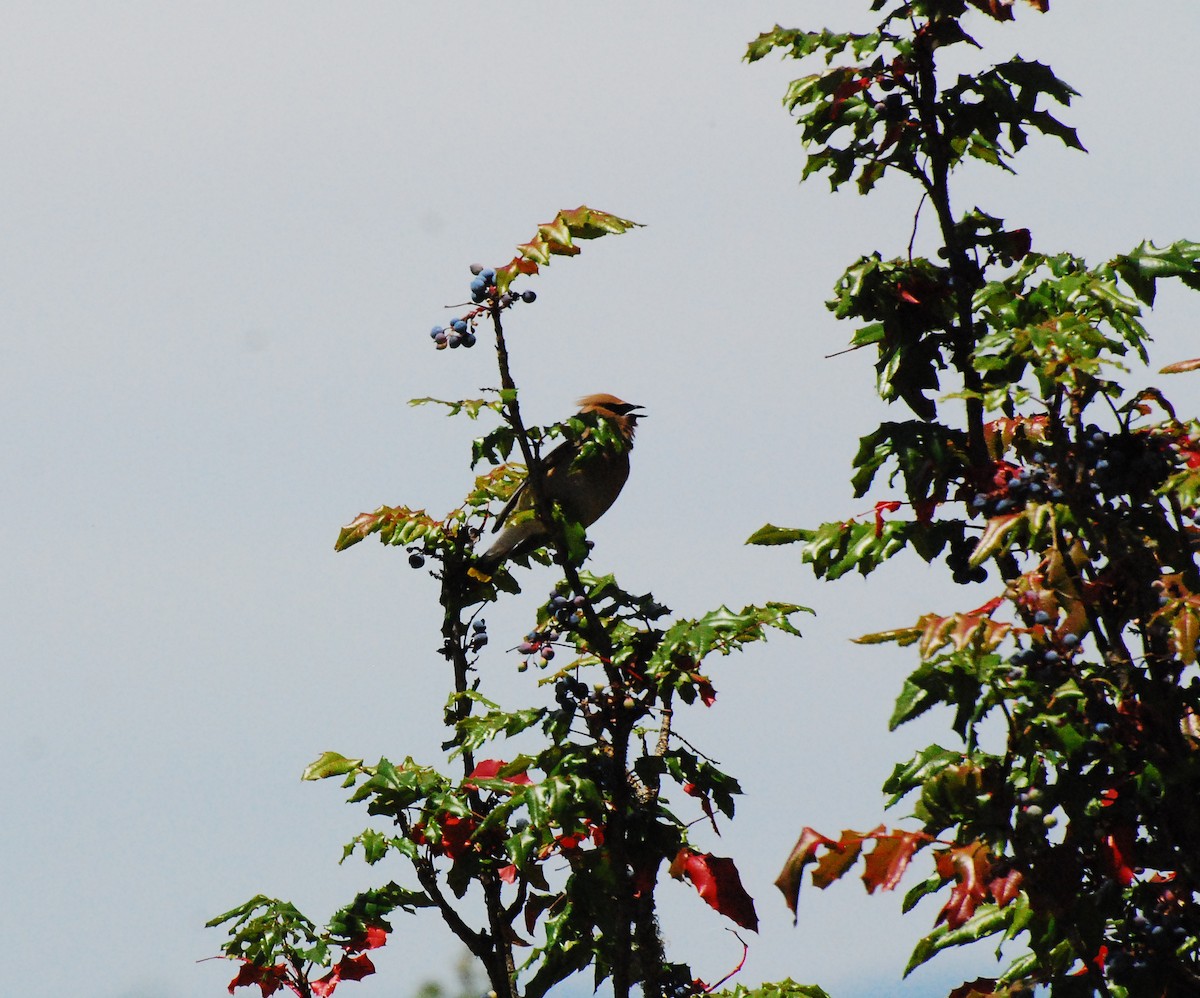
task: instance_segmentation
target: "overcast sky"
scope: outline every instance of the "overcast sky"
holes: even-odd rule
[[[779,99],[797,64],[740,62],[747,41],[770,26],[866,26],[865,0],[619,3],[6,3],[0,34],[0,310],[0,500],[3,807],[0,836],[5,991],[26,996],[197,998],[221,994],[234,968],[213,960],[222,937],[202,923],[258,892],[289,898],[319,921],[359,890],[403,872],[335,861],[368,818],[333,785],[300,784],[300,769],[324,750],[436,762],[447,677],[437,655],[436,583],[375,541],[335,556],[338,527],[383,502],[449,510],[470,485],[469,442],[478,426],[404,404],[414,396],[466,397],[497,381],[489,350],[434,352],[427,331],[465,297],[470,262],[500,263],[558,210],[583,203],[645,223],[646,229],[592,243],[535,280],[539,301],[512,314],[510,347],[528,418],[563,419],[581,394],[607,390],[647,408],[626,493],[594,531],[595,565],[685,613],[776,598],[814,606],[805,635],[712,664],[718,704],[678,723],[748,790],[737,821],[702,846],[736,858],[763,922],[740,983],[782,978],[819,982],[837,998],[935,994],[992,968],[989,952],[949,957],[895,985],[913,942],[932,925],[936,903],[901,919],[898,896],[868,897],[855,880],[803,895],[797,930],[771,883],[802,825],[866,829],[882,820],[880,785],[894,762],[936,738],[954,744],[943,716],[888,736],[885,722],[912,657],[902,650],[858,649],[848,637],[981,602],[917,562],[892,564],[866,582],[816,583],[792,549],[746,549],[743,539],[764,522],[806,526],[863,512],[846,483],[856,442],[881,416],[867,352],[824,360],[852,335],[822,307],[839,272],[863,252],[903,253],[917,195],[897,180],[869,199],[830,195],[823,179],[798,187],[803,153]],[[1013,179],[979,169],[965,176],[955,198],[1032,228],[1036,250],[1072,249],[1098,262],[1141,241],[1200,237],[1194,68],[1200,9],[1194,0],[1056,0],[1050,16],[1020,8],[1016,26],[976,25],[993,61],[1014,50],[1051,63],[1084,97],[1065,113],[1091,155],[1038,141]],[[446,974],[456,951],[446,929],[428,915],[398,921],[375,978],[345,987],[346,996],[409,996],[421,981]],[[671,953],[713,981],[737,963],[738,944],[686,885],[662,888]],[[513,705],[533,695],[504,649],[520,639],[555,576],[539,569],[523,597],[492,611],[485,688]],[[1156,312],[1154,367],[1199,353],[1186,295],[1168,287]],[[1200,380],[1153,376],[1186,415],[1200,411]]]

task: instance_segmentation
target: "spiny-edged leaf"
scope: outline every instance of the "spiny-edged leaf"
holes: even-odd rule
[[[855,569],[865,576],[906,546],[916,525],[910,521],[895,520],[884,523],[879,530],[873,522],[846,521],[826,523],[815,529],[799,531],[805,546],[802,553],[802,562],[811,564],[816,575],[832,581]]]
[[[308,781],[318,780],[336,776],[343,776],[356,770],[362,766],[363,759],[351,759],[331,751],[327,751],[303,770],[302,779]]]
[[[1156,283],[1159,278],[1179,277],[1187,287],[1200,291],[1200,242],[1178,241],[1162,248],[1150,242],[1144,241],[1128,254],[1117,256],[1109,266],[1124,279],[1142,301],[1149,305],[1153,305],[1156,294]]]
[[[662,672],[675,665],[695,665],[714,650],[726,655],[748,643],[765,639],[765,628],[770,627],[795,635],[801,634],[788,618],[800,612],[812,613],[809,608],[791,604],[771,602],[761,606],[747,606],[737,613],[723,606],[696,619],[679,620],[664,633],[648,664],[650,673]]]
[[[980,905],[970,920],[953,930],[944,924],[939,926],[931,933],[919,941],[904,971],[904,978],[942,949],[970,943],[1005,930],[1015,913],[1014,907],[1000,908],[993,904]]]
[[[828,849],[818,860],[811,874],[811,880],[814,886],[823,890],[835,881],[841,878],[857,859],[862,849],[864,840],[862,835],[852,830],[844,830],[836,847]]]
[[[706,992],[713,998],[831,998],[826,991],[814,984],[799,984],[788,978],[778,982],[764,983],[751,988],[743,985],[717,992]]]
[[[391,933],[393,927],[385,920],[396,908],[409,913],[435,904],[423,891],[415,891],[404,888],[391,881],[382,887],[369,889],[358,894],[352,902],[335,912],[327,926],[330,935],[353,945],[365,941],[369,929],[376,926]]]
[[[841,848],[839,842],[823,835],[810,827],[805,827],[789,855],[781,872],[774,882],[784,896],[786,903],[798,922],[798,900],[803,870],[809,864],[817,861],[817,851],[821,846],[836,850]]]
[[[931,841],[930,835],[920,832],[907,832],[900,830],[886,831],[881,829],[872,834],[876,844],[865,860],[865,867],[862,878],[868,892],[873,893],[876,889],[893,890],[898,885],[914,854]]]
[[[335,551],[342,551],[375,533],[379,533],[382,543],[402,546],[412,543],[428,535],[440,535],[443,528],[442,522],[429,516],[424,510],[412,510],[407,507],[394,507],[382,506],[372,513],[362,513],[340,531],[335,546]]]
[[[929,496],[929,487],[935,474],[945,475],[965,464],[966,436],[964,432],[933,423],[912,420],[903,422],[884,422],[874,432],[860,439],[859,449],[853,463],[858,470],[852,478],[856,498],[866,494],[880,468],[889,460],[896,461],[896,471],[903,474],[909,500]],[[894,471],[888,481],[890,485],[896,476]]]
[[[1015,528],[1026,519],[1026,511],[995,516],[988,520],[978,541],[970,556],[969,563],[973,568],[980,565],[989,557],[1006,550]]]
[[[536,274],[541,266],[549,265],[552,255],[566,256],[577,255],[581,250],[573,242],[578,239],[593,239],[608,234],[620,234],[641,224],[608,213],[581,206],[575,209],[560,211],[552,221],[539,225],[535,236],[528,242],[517,246],[517,255],[508,264],[496,268],[496,285],[498,293],[504,293],[518,274]]]
[[[707,904],[739,925],[752,931],[757,931],[758,920],[752,899],[745,890],[733,860],[706,853],[697,853],[684,847],[677,854],[670,868],[671,875],[676,878],[685,877],[690,881]]]
[[[805,531],[799,529],[778,527],[771,524],[766,524],[747,539],[744,543],[749,544],[767,546],[795,543],[805,539]]]
[[[369,779],[358,785],[349,799],[353,802],[368,801],[368,813],[394,815],[433,794],[450,786],[452,782],[432,768],[418,765],[410,757],[398,766],[383,758],[373,767],[364,767],[364,772],[371,773]]]
[[[961,763],[964,757],[961,752],[950,750],[934,744],[921,751],[907,763],[898,764],[882,787],[883,791],[893,795],[886,806],[891,807],[911,791],[924,783],[945,767]]]
[[[429,404],[434,404],[446,407],[450,410],[447,415],[454,416],[464,412],[470,419],[477,419],[482,409],[488,409],[504,416],[507,397],[514,395],[511,391],[500,391],[498,399],[481,399],[443,400],[430,397],[415,398],[409,401],[409,406],[419,406]]]
[[[222,953],[231,958],[242,960],[258,968],[271,967],[299,956],[323,965],[328,965],[328,947],[320,938],[315,923],[289,902],[258,894],[245,903],[207,922],[206,927],[216,927],[228,923],[229,938],[221,946]]]
[[[471,715],[459,720],[455,726],[459,736],[456,740],[454,755],[464,752],[473,752],[485,743],[502,735],[510,737],[537,724],[545,717],[547,712],[545,708],[531,708],[510,712],[494,709],[483,715]]]
[[[817,51],[825,51],[827,65],[838,53],[850,46],[857,58],[877,48],[883,38],[879,32],[864,34],[833,32],[827,29],[819,31],[807,31],[783,28],[777,25],[771,30],[762,33],[749,44],[745,59],[752,64],[777,49],[785,50],[782,54],[786,57],[801,59]]]

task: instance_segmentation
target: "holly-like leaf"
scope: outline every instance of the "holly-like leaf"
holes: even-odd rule
[[[335,752],[327,751],[316,760],[308,765],[303,772],[302,779],[308,781],[313,781],[338,776],[344,776],[361,768],[363,760],[347,758]]]
[[[495,282],[498,293],[503,294],[519,274],[535,275],[541,266],[547,266],[554,255],[573,256],[581,252],[574,239],[593,239],[608,234],[621,234],[641,224],[608,213],[581,206],[575,209],[560,211],[551,222],[539,225],[535,236],[528,242],[517,247],[517,254],[508,264],[496,268]]]
[[[335,546],[335,551],[342,551],[375,533],[379,533],[382,543],[402,546],[412,543],[429,535],[439,536],[443,528],[442,522],[431,517],[423,510],[412,510],[407,507],[394,507],[382,506],[372,513],[362,513],[340,531]]]
[[[921,832],[887,831],[881,828],[870,834],[876,845],[866,858],[862,878],[868,892],[873,893],[876,889],[893,890],[897,886],[916,851],[930,842],[930,836]]]
[[[677,879],[682,876],[689,880],[706,903],[739,925],[752,931],[757,931],[758,921],[752,899],[745,890],[733,860],[706,853],[697,853],[685,847],[679,850],[671,865],[671,875]]]
[[[817,861],[817,850],[822,846],[836,851],[841,848],[840,843],[823,835],[810,827],[805,827],[784,864],[783,869],[774,883],[784,896],[785,902],[794,916],[794,920],[798,921],[798,900],[803,871],[806,866]]]

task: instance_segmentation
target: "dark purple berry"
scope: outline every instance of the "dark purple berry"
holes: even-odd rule
[[[531,290],[526,290],[521,293],[521,300],[526,303],[531,303],[535,301],[537,296],[535,292]]]
[[[425,558],[420,552],[414,552],[410,554],[408,562],[411,568],[417,569],[421,568],[425,563]]]
[[[439,335],[443,333],[443,327],[439,325],[435,325],[430,332],[430,337],[436,339]]]

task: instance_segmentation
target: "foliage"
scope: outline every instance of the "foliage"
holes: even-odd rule
[[[1076,96],[1046,65],[1017,58],[950,80],[938,75],[941,49],[978,45],[964,26],[972,16],[1013,19],[1012,0],[873,0],[883,20],[864,34],[772,29],[749,46],[750,62],[773,52],[825,64],[791,84],[783,103],[796,117],[809,153],[803,177],[825,173],[834,189],[851,182],[865,195],[890,171],[915,180],[934,213],[941,247],[936,258],[863,256],[838,279],[829,309],[856,324],[850,347],[874,349],[879,396],[903,403],[915,418],[884,423],[861,440],[852,481],[857,496],[878,495],[873,521],[853,518],[806,529],[766,526],[749,540],[762,544],[796,543],[819,577],[832,580],[853,570],[865,575],[903,550],[946,563],[956,582],[987,585],[983,604],[967,612],[927,613],[913,624],[864,636],[859,641],[913,647],[918,661],[896,700],[893,728],[937,707],[949,711],[953,739],[896,766],[884,787],[890,807],[905,802],[918,827],[827,835],[805,828],[776,882],[795,911],[805,870],[821,889],[859,866],[867,891],[894,889],[919,853],[931,860],[930,876],[907,891],[905,911],[928,895],[943,899],[933,930],[919,942],[905,973],[944,949],[985,938],[1020,946],[1005,971],[956,988],[952,995],[1013,995],[1046,984],[1053,995],[1178,996],[1200,993],[1200,809],[1196,804],[1200,773],[1200,576],[1195,555],[1200,539],[1200,423],[1179,417],[1159,388],[1127,386],[1131,362],[1148,359],[1151,339],[1142,321],[1162,279],[1200,290],[1200,244],[1147,244],[1098,265],[1067,252],[1034,251],[1030,230],[975,209],[955,215],[949,178],[970,159],[1008,171],[1031,135],[1047,135],[1082,150],[1077,134],[1050,113]],[[1194,370],[1200,363],[1189,359],[1163,370]]]
[[[502,320],[509,309],[535,300],[533,293],[511,291],[514,277],[536,273],[553,256],[579,253],[575,241],[628,230],[635,223],[583,207],[556,215],[504,268],[473,267],[472,309],[431,333],[436,349],[470,348],[489,323],[496,345],[501,388],[480,399],[414,401],[492,425],[470,445],[470,466],[485,465],[460,505],[441,517],[407,505],[384,506],[354,518],[336,538],[339,552],[374,534],[385,544],[407,550],[409,564],[436,579],[441,613],[439,656],[448,673],[446,760],[436,766],[403,755],[367,762],[328,750],[307,767],[305,780],[337,780],[376,821],[344,847],[342,860],[359,855],[368,865],[407,869],[402,881],[365,892],[321,930],[288,903],[259,897],[209,923],[229,927],[223,954],[242,963],[231,987],[255,984],[267,995],[285,986],[302,995],[329,995],[340,981],[372,972],[363,946],[384,944],[392,912],[433,908],[478,962],[495,994],[539,998],[571,975],[590,969],[595,985],[610,979],[615,996],[626,998],[635,984],[648,997],[690,995],[706,989],[686,964],[668,961],[657,927],[655,893],[664,874],[691,882],[701,900],[742,928],[756,930],[759,918],[732,859],[707,853],[699,842],[722,818],[732,818],[739,784],[674,729],[679,705],[712,707],[717,696],[708,663],[764,639],[769,631],[799,634],[792,619],[805,608],[776,602],[676,619],[654,596],[626,592],[612,575],[589,571],[583,528],[546,499],[545,444],[568,441],[582,461],[625,444],[604,420],[576,418],[551,426],[527,426],[522,417]],[[505,594],[520,593],[520,570],[532,561],[556,565],[561,575],[523,641],[508,638],[509,652],[491,656],[484,608]],[[532,509],[517,516],[537,516],[549,531],[547,547],[498,566],[476,557],[476,544],[519,487],[532,490]],[[542,703],[505,707],[485,694],[484,658],[491,674],[504,667],[541,670]],[[503,742],[518,735],[538,746],[509,752]]]

